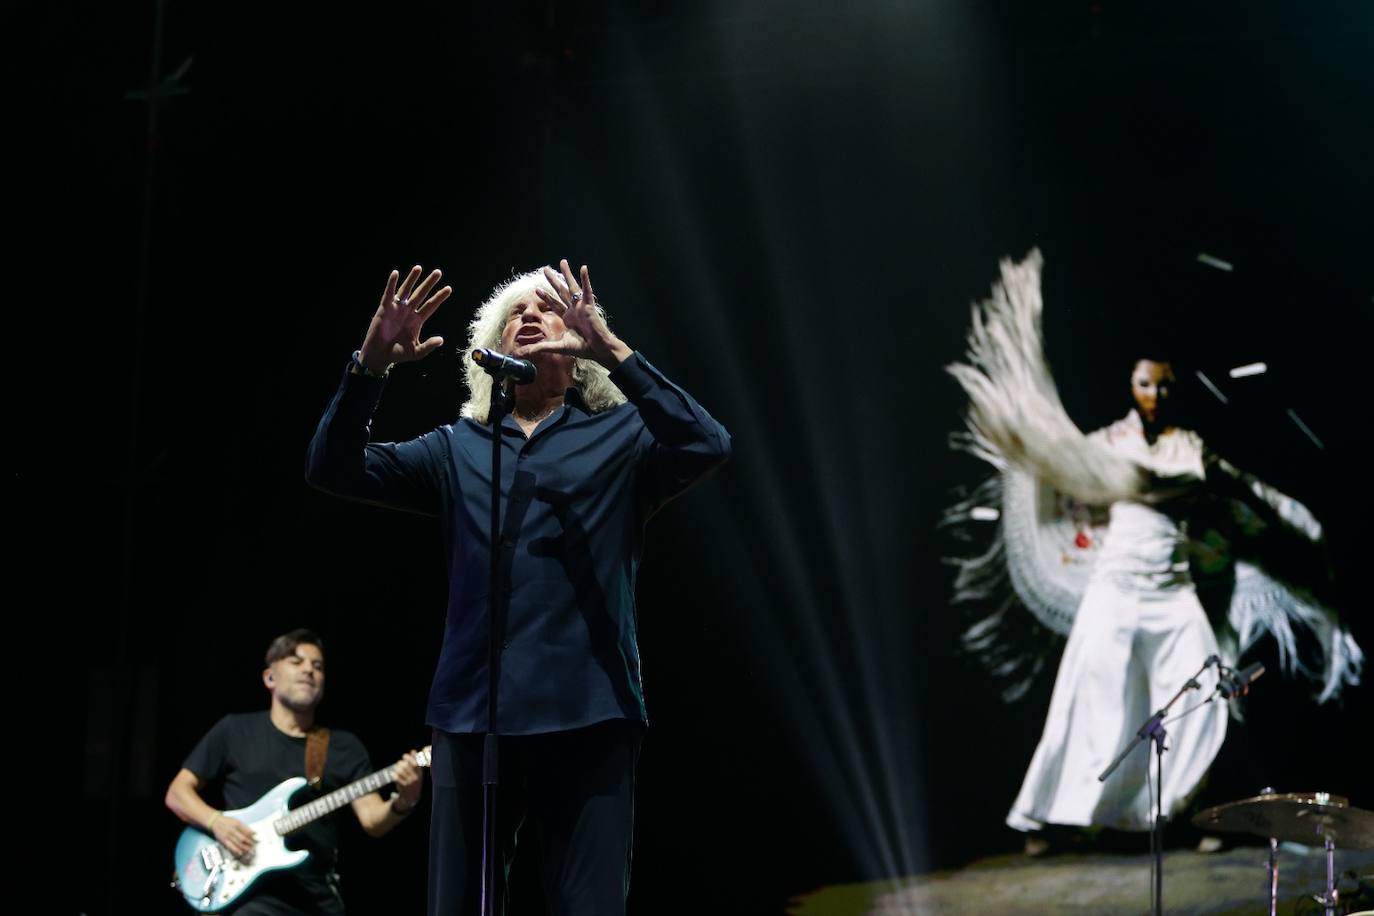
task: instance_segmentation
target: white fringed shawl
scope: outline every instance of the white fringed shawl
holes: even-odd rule
[[[991,298],[973,307],[966,362],[947,367],[969,396],[966,449],[1000,468],[1010,465],[1019,467],[1058,490],[1088,504],[1104,505],[1142,495],[1147,478],[1140,468],[1103,445],[1084,435],[1066,414],[1044,357],[1041,328],[1042,305],[1040,280],[1042,256],[1034,249],[1023,262],[1000,261],[1001,281],[993,286]]]

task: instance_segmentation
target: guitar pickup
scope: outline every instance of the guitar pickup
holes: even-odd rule
[[[220,845],[211,843],[201,848],[200,852],[200,856],[203,867],[208,871],[219,869],[224,865],[225,861],[224,851]]]
[[[207,872],[207,876],[201,892],[201,906],[210,906],[214,886],[220,875],[225,863],[224,852],[218,844],[209,844],[200,850],[201,861]]]

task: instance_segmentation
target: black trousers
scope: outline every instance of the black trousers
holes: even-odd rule
[[[504,912],[507,899],[506,877],[526,824],[535,834],[541,878],[550,913],[565,916],[624,914],[629,885],[632,853],[634,781],[644,725],[626,720],[612,720],[569,732],[501,737],[497,818],[501,855],[497,862],[497,912]],[[479,913],[483,832],[482,735],[448,733],[435,729],[432,742],[432,804],[428,913],[432,916],[469,916]]]
[[[333,872],[304,874],[298,870],[265,874],[261,877],[242,905],[227,912],[222,916],[344,916],[346,911],[339,890],[337,877]],[[316,851],[312,857],[322,855]]]

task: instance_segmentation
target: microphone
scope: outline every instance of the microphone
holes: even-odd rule
[[[1246,695],[1249,691],[1250,685],[1265,672],[1264,664],[1256,662],[1238,671],[1231,669],[1220,675],[1218,690],[1222,697],[1227,700]]]
[[[475,348],[471,354],[473,360],[495,378],[509,378],[516,384],[521,385],[534,382],[537,372],[535,365],[530,361],[514,357],[485,348]]]

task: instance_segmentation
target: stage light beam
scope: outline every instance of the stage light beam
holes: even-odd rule
[[[1200,263],[1228,273],[1233,272],[1234,267],[1231,263],[1201,251],[1197,256],[1196,260]]]
[[[1205,387],[1224,405],[1229,404],[1229,400],[1213,382],[1200,370],[1195,370],[1195,374]]]
[[[1263,374],[1267,372],[1267,365],[1263,362],[1255,362],[1230,369],[1228,373],[1231,379],[1235,379],[1254,376]]]

